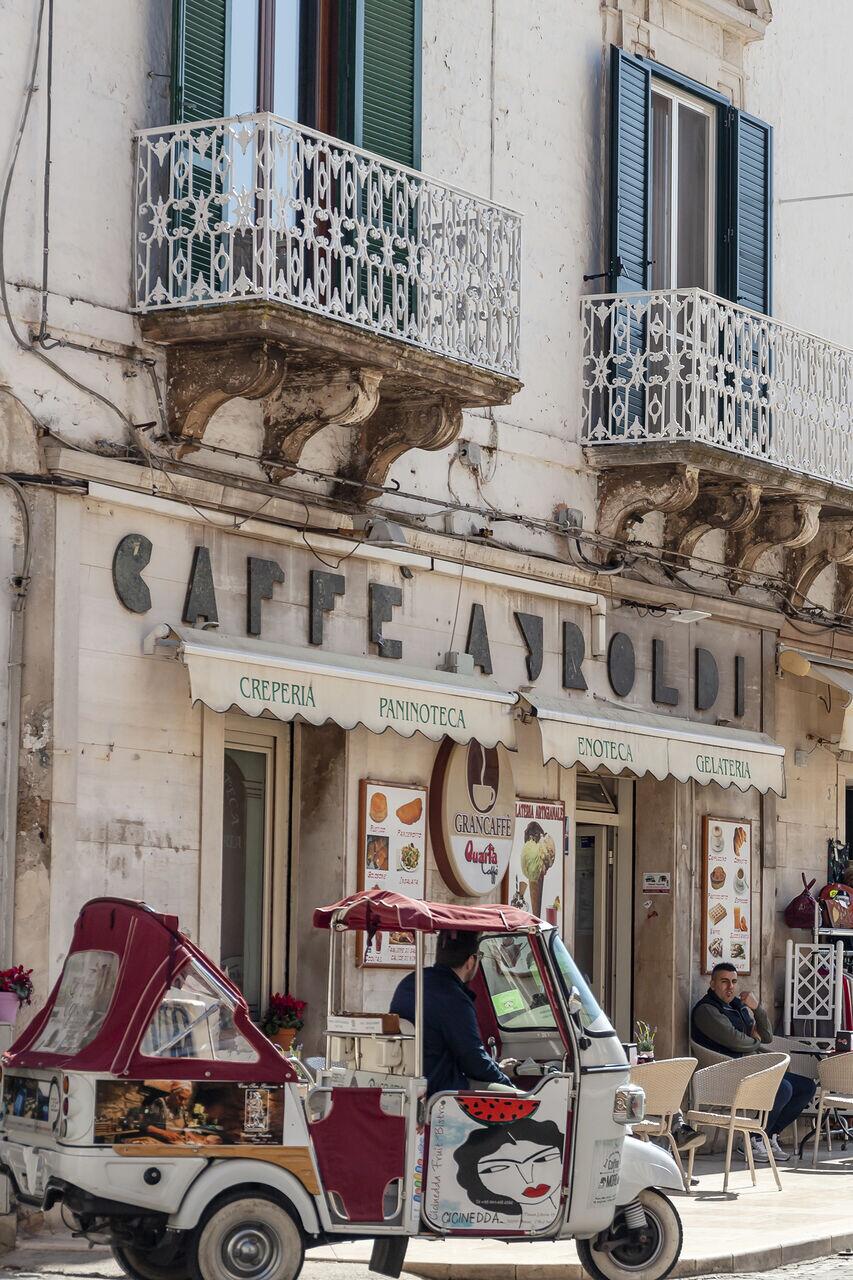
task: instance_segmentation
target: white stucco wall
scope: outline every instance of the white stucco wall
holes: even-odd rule
[[[853,109],[846,94],[845,32],[853,33],[853,15],[843,0],[826,0],[817,24],[808,6],[780,0],[766,36],[743,49],[734,35],[681,3],[615,3],[602,12],[595,0],[551,0],[534,8],[489,0],[466,4],[464,22],[452,0],[427,0],[424,6],[423,79],[423,171],[522,211],[525,221],[521,393],[490,420],[472,413],[463,433],[500,449],[498,466],[482,488],[488,501],[503,509],[550,516],[558,501],[582,507],[592,521],[594,488],[576,444],[579,416],[578,298],[586,289],[581,276],[606,267],[602,230],[605,204],[606,42],[618,38],[718,88],[775,125],[776,309],[788,322],[846,341],[850,235],[845,200],[784,204],[801,194],[841,192]],[[49,322],[77,339],[133,344],[139,337],[127,310],[130,280],[131,132],[168,119],[169,0],[74,0],[56,13]],[[45,95],[42,75],[18,163],[6,232],[6,260],[13,308],[22,325],[36,321],[41,263],[40,227]],[[0,369],[42,421],[74,439],[122,439],[123,425],[108,409],[78,392],[11,343],[5,325],[0,325]],[[0,13],[0,148],[7,155],[19,121],[36,11],[30,0],[6,0]],[[148,379],[124,364],[64,350],[54,354],[57,361],[143,422],[157,416]],[[449,452],[404,457],[392,473],[405,487],[436,496],[447,493]],[[455,464],[450,479],[455,494],[483,505],[471,476]],[[552,551],[551,540],[504,524],[499,536]],[[230,417],[257,421],[258,407],[242,404],[228,408]]]
[[[776,0],[769,32],[743,52],[735,36],[707,18],[714,5],[672,0],[546,0],[532,7],[503,0],[424,0],[423,170],[521,211],[525,219],[521,394],[493,415],[468,414],[463,434],[501,451],[493,474],[478,487],[449,451],[404,456],[391,473],[408,490],[547,517],[559,501],[582,509],[592,525],[595,487],[577,444],[579,414],[579,301],[584,273],[604,270],[606,42],[616,38],[710,84],[775,125],[775,311],[790,323],[850,345],[849,139],[853,134],[846,51],[853,33],[853,11],[846,0],[821,0],[819,22],[805,0]],[[21,937],[46,978],[61,958],[76,908],[89,895],[118,887],[176,911],[194,931],[198,913],[200,713],[188,708],[183,673],[176,666],[153,690],[138,649],[146,622],[120,615],[108,576],[114,540],[98,535],[99,504],[68,498],[38,570],[49,575],[55,550],[61,623],[56,642],[57,668],[33,708],[50,719],[52,759],[60,766],[52,797],[53,862],[27,863]],[[132,131],[168,120],[169,0],[72,0],[56,6],[49,320],[53,333],[117,353],[139,343],[138,327],[128,311],[131,267]],[[37,322],[41,262],[40,222],[46,84],[42,71],[18,164],[4,236],[11,306],[22,330]],[[38,422],[79,443],[125,442],[118,417],[16,346],[0,320],[0,383],[9,384]],[[11,155],[33,46],[35,0],[0,0],[0,155]],[[157,417],[151,386],[139,370],[114,359],[59,349],[51,357],[141,423]],[[185,519],[158,551],[149,579],[159,607],[172,614],[180,609],[195,532]],[[237,402],[224,409],[211,428],[222,440],[257,429],[259,406]],[[557,554],[557,541],[502,523],[500,539]],[[820,835],[833,824],[815,812],[807,778],[785,812],[793,833],[802,797]],[[784,837],[779,859],[786,893],[798,867]],[[521,674],[524,654],[508,615],[503,638]],[[0,507],[0,576],[5,576],[10,516]],[[438,619],[453,611],[453,589],[445,582],[436,596]],[[33,933],[50,909],[50,954]],[[224,630],[242,605],[229,600],[220,598]],[[381,746],[371,768],[397,767]],[[790,203],[803,194],[840,195],[840,199]],[[112,515],[111,522],[136,528],[138,517]],[[310,454],[315,466],[332,456],[320,447]],[[428,638],[439,653],[443,622]],[[224,570],[237,583],[243,560]],[[6,631],[0,601],[0,646]]]

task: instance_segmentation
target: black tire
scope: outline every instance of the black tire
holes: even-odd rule
[[[675,1208],[667,1197],[655,1189],[645,1189],[639,1197],[645,1211],[648,1225],[653,1229],[653,1236],[647,1245],[632,1245],[627,1241],[607,1251],[594,1249],[592,1240],[580,1239],[575,1242],[583,1269],[595,1280],[664,1280],[677,1264],[682,1248],[683,1234],[680,1218]],[[619,1228],[621,1210],[614,1221],[614,1227]]]
[[[190,1280],[190,1273],[185,1244],[176,1251],[170,1248],[168,1260],[160,1261],[158,1256],[163,1257],[163,1250],[143,1250],[125,1246],[113,1245],[111,1250],[115,1260],[130,1280]]]
[[[274,1197],[259,1191],[250,1194],[237,1192],[215,1203],[202,1219],[193,1236],[188,1255],[191,1280],[296,1280],[304,1262],[304,1245],[301,1230],[288,1210]]]

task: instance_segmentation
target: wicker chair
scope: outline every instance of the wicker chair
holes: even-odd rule
[[[768,1116],[773,1107],[777,1091],[789,1064],[789,1057],[785,1054],[762,1053],[728,1060],[697,1071],[692,1078],[693,1109],[687,1114],[687,1122],[695,1127],[722,1129],[727,1133],[723,1190],[727,1191],[735,1133],[742,1136],[753,1185],[756,1179],[750,1136],[757,1134],[762,1138],[778,1189],[782,1189],[776,1164],[766,1131]],[[692,1178],[693,1154],[691,1150],[688,1160],[688,1178]]]
[[[817,1098],[817,1116],[812,1163],[813,1169],[817,1164],[818,1148],[823,1121],[829,1110],[853,1112],[853,1052],[832,1054],[818,1064],[818,1074],[819,1086]]]
[[[666,1140],[679,1167],[686,1192],[690,1192],[690,1182],[683,1165],[672,1131],[673,1116],[681,1110],[684,1096],[697,1065],[696,1058],[687,1057],[653,1062],[632,1067],[630,1076],[631,1082],[642,1087],[646,1098],[646,1119],[641,1123],[632,1126],[632,1133],[646,1142],[653,1137],[661,1137]]]
[[[699,1069],[703,1069],[709,1066],[714,1065],[720,1062],[727,1062],[731,1060],[730,1056],[706,1048],[697,1044],[691,1040],[690,1045],[690,1052],[692,1056],[696,1058]]]

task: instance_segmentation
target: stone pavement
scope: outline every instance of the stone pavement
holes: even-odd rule
[[[837,1153],[830,1158],[822,1151],[818,1169],[790,1164],[779,1168],[784,1191],[777,1192],[769,1168],[758,1169],[758,1186],[753,1189],[746,1166],[737,1163],[726,1197],[722,1193],[721,1163],[715,1157],[697,1160],[696,1171],[700,1184],[690,1197],[676,1197],[684,1228],[684,1250],[674,1276],[744,1278],[755,1280],[770,1273],[778,1280],[853,1280],[853,1259],[840,1256],[843,1250],[853,1250],[853,1215],[850,1210],[853,1181],[853,1156]],[[405,1271],[435,1280],[580,1280],[584,1276],[571,1243],[507,1244],[478,1241],[419,1241],[410,1244]],[[81,1280],[117,1280],[122,1274],[105,1249],[90,1249],[63,1232],[25,1238],[16,1251],[0,1256],[0,1280],[37,1280],[62,1275]],[[368,1280],[369,1245],[343,1244],[334,1248],[312,1249],[307,1256],[304,1280]],[[779,1273],[773,1269],[795,1263]]]
[[[717,1157],[696,1158],[695,1173],[700,1182],[691,1195],[675,1197],[684,1228],[684,1249],[674,1276],[701,1276],[760,1272],[803,1260],[822,1258],[853,1247],[853,1214],[850,1209],[853,1186],[853,1153],[827,1155],[823,1147],[817,1171],[810,1168],[811,1149],[803,1166],[792,1162],[779,1168],[783,1191],[777,1191],[770,1168],[757,1168],[758,1185],[753,1189],[745,1163],[736,1162],[725,1197],[722,1192],[722,1161]],[[405,1271],[432,1280],[580,1280],[584,1276],[571,1243],[508,1244],[484,1241],[433,1241],[427,1239],[410,1242]],[[369,1246],[354,1244],[310,1251],[312,1259],[364,1264],[369,1254]],[[844,1264],[846,1280],[853,1280],[853,1265]]]

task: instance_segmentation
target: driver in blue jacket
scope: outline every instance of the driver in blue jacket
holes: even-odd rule
[[[475,996],[468,986],[478,971],[480,960],[478,934],[461,932],[442,932],[438,934],[435,964],[424,969],[423,982],[424,1024],[423,1033],[424,1068],[427,1081],[427,1096],[446,1090],[456,1091],[469,1089],[469,1082],[497,1083],[512,1087],[509,1078],[486,1050],[481,1039],[475,1012]],[[415,1019],[415,974],[411,972],[398,984],[389,1011],[412,1023]],[[509,1069],[516,1064],[508,1059],[503,1065]]]

